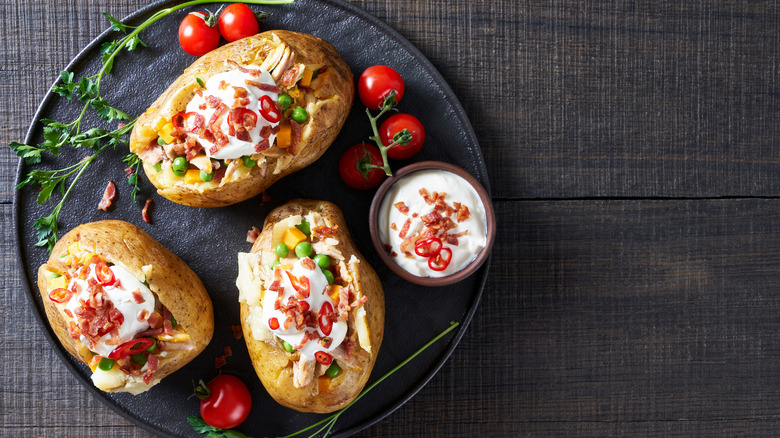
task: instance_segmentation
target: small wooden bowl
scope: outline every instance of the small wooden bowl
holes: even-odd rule
[[[396,171],[392,177],[383,182],[375,194],[370,207],[369,218],[369,224],[371,239],[377,253],[384,263],[397,275],[412,283],[425,286],[443,286],[452,284],[462,280],[475,272],[485,261],[488,257],[495,239],[496,227],[496,219],[491,199],[484,187],[470,174],[461,168],[448,163],[436,161],[423,161],[406,166]],[[414,172],[429,169],[448,171],[465,179],[477,192],[484,207],[486,218],[486,244],[474,260],[464,268],[452,275],[441,277],[420,277],[405,270],[394,261],[386,250],[379,235],[378,216],[384,198],[389,190],[397,181]]]

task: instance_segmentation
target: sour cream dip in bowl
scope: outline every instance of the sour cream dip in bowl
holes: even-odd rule
[[[370,206],[369,225],[372,242],[381,259],[395,273],[410,282],[426,286],[442,286],[455,283],[471,275],[482,265],[489,255],[495,238],[495,216],[491,200],[483,186],[471,175],[463,169],[448,163],[436,161],[425,161],[412,164],[397,171],[379,187]]]

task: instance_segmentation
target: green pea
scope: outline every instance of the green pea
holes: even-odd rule
[[[208,182],[212,181],[214,174],[213,172],[209,173],[202,171],[200,171],[200,179],[204,182]]]
[[[157,141],[158,145],[163,146],[168,144],[162,137],[158,137]]]
[[[323,254],[316,254],[313,259],[321,269],[328,269],[330,266],[330,260],[328,256]]]
[[[109,371],[113,368],[115,361],[114,359],[110,359],[106,357],[104,357],[99,360],[98,368],[104,371]]]
[[[293,120],[299,123],[303,123],[307,121],[308,117],[308,113],[307,112],[304,108],[300,107],[296,107],[293,111],[291,117]]]
[[[283,111],[288,109],[292,103],[292,98],[287,94],[280,94],[277,99],[277,103],[279,104]]]
[[[302,241],[296,245],[295,249],[295,253],[298,258],[310,257],[313,253],[312,244],[307,241]]]
[[[270,266],[271,269],[274,270],[276,266],[280,265],[281,264],[279,260],[275,260]]]
[[[159,173],[160,172],[162,171],[162,162],[159,162],[155,164],[154,163],[153,167],[155,171]]]
[[[281,341],[283,342],[283,346],[286,351],[290,353],[292,353],[294,350],[292,345],[285,341]]]
[[[285,243],[281,242],[280,243],[276,245],[274,251],[277,256],[281,258],[287,257],[289,253],[289,249],[287,245]]]
[[[308,236],[310,235],[310,225],[308,221],[303,220],[300,224],[296,225],[296,229],[297,228],[303,233]]]
[[[243,156],[242,158],[244,166],[248,168],[250,168],[254,167],[257,163],[257,161],[250,158],[252,157],[249,156]]]
[[[135,354],[131,355],[131,359],[136,363],[140,365],[144,365],[147,361],[147,357],[140,353],[139,354]]]
[[[341,368],[337,365],[334,361],[326,371],[326,375],[331,378],[335,378],[336,377],[341,373]]]
[[[333,284],[335,280],[335,279],[331,271],[327,269],[323,269],[322,271],[326,278],[328,282],[328,284]]]
[[[188,169],[188,163],[185,157],[178,157],[173,160],[172,169],[173,173],[178,176],[184,176]]]

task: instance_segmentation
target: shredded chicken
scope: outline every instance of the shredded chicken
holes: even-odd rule
[[[311,382],[314,376],[314,373],[316,361],[309,360],[302,356],[298,361],[294,363],[293,372],[293,383],[296,388],[302,388],[308,386]]]

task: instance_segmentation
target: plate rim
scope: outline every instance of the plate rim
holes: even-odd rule
[[[113,411],[134,425],[159,436],[174,437],[185,437],[157,428],[151,420],[133,414],[106,393],[97,389],[81,372],[80,363],[70,356],[59,341],[37,300],[37,282],[33,280],[32,267],[25,264],[27,249],[22,247],[21,189],[14,189],[13,208],[14,243],[16,255],[22,263],[17,265],[22,274],[25,295],[34,309],[34,315],[55,353],[68,370],[91,395]],[[485,179],[481,182],[488,194],[492,198],[487,167],[476,134],[464,109],[451,87],[431,61],[418,48],[392,27],[367,11],[343,0],[297,0],[297,3],[321,3],[328,4],[367,21],[384,32],[407,51],[418,63],[419,67],[428,72],[442,90],[445,98],[452,108],[455,116],[460,122],[479,159],[474,164]],[[477,282],[477,290],[473,297],[471,305],[451,337],[445,349],[440,353],[433,366],[425,371],[413,386],[380,412],[330,435],[333,438],[349,436],[371,427],[389,416],[415,396],[443,367],[461,341],[479,306],[490,269],[492,258],[492,253],[475,275],[481,275]],[[93,39],[71,59],[64,70],[69,71],[88,60],[87,55],[97,49],[114,31],[109,27]],[[63,80],[58,75],[37,107],[25,136],[25,144],[31,143],[44,110],[55,96],[51,89]],[[158,0],[131,13],[119,21],[129,23],[152,12],[180,2],[176,0]],[[16,169],[16,186],[20,183],[25,164],[23,159],[19,158]],[[377,375],[373,375],[370,380],[376,380]],[[212,3],[224,3],[219,0]]]

